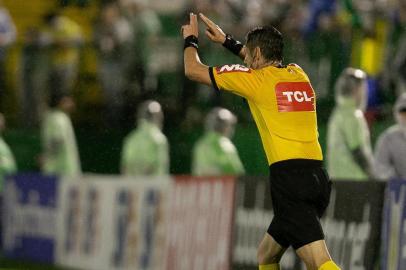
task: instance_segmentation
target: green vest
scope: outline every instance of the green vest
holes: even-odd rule
[[[124,140],[121,158],[121,172],[126,175],[130,175],[134,176],[139,175],[169,175],[169,148],[167,140],[165,136],[157,126],[146,121],[140,121],[138,128],[131,132]]]
[[[1,136],[0,137],[0,191],[2,191],[5,178],[7,175],[15,173],[17,169],[16,163],[13,155],[9,147]]]
[[[370,135],[366,120],[361,110],[357,108],[354,101],[350,99],[342,99],[339,104],[334,110],[331,116],[328,124],[327,141],[327,166],[329,174],[333,179],[362,180],[368,180],[368,176],[358,164],[354,159],[352,151],[359,147],[370,160],[372,165],[373,155],[370,140]]]
[[[207,132],[196,143],[193,150],[193,155],[192,174],[200,176],[209,176],[232,175],[239,175],[244,174],[244,168],[241,162],[236,148],[230,139],[215,132]]]
[[[64,176],[75,176],[81,174],[80,161],[75,136],[70,118],[67,114],[59,110],[51,110],[46,113],[42,127],[42,141],[44,158],[43,173],[48,174]]]

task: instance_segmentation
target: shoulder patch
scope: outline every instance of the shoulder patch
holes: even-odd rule
[[[234,72],[240,72],[251,73],[251,71],[249,68],[239,64],[234,64],[230,65],[225,65],[218,67],[216,67],[217,74],[227,73]]]

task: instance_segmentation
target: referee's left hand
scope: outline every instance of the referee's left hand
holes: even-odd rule
[[[182,29],[183,38],[185,39],[187,37],[191,35],[198,37],[198,26],[197,15],[190,13],[190,19],[189,24],[183,25],[181,29]]]

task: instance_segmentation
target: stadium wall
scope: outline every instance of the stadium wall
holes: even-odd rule
[[[115,176],[86,175],[77,179],[61,179],[33,174],[23,174],[9,178],[6,182],[4,191],[3,234],[3,252],[8,258],[45,262],[75,269],[110,269],[175,270],[190,269],[203,270],[256,269],[256,249],[273,215],[268,182],[265,177],[244,177],[194,178],[188,176],[132,179]],[[327,236],[326,240],[332,255],[343,269],[364,269],[401,270],[406,261],[406,182],[393,180],[388,183],[374,182],[337,181],[334,185],[329,208],[322,222]],[[292,270],[305,269],[292,250],[288,250],[282,261],[283,269]]]
[[[385,183],[381,182],[335,181],[330,200],[330,204],[325,215],[321,221],[326,235],[326,240],[330,253],[337,263],[344,269],[373,269],[379,262],[380,239]],[[236,217],[234,225],[235,231],[234,257],[233,262],[236,267],[232,269],[256,270],[256,251],[258,244],[262,238],[265,230],[268,227],[273,214],[268,182],[261,178],[244,177],[238,180],[237,193]],[[289,249],[285,254],[281,262],[283,269],[307,269],[301,263],[293,251]]]

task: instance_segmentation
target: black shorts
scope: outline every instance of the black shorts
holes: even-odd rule
[[[324,234],[319,219],[323,214],[328,205],[331,191],[331,182],[326,171],[323,167],[321,161],[302,159],[293,159],[275,163],[270,166],[270,183],[272,200],[274,211],[274,217],[267,231],[281,246],[286,248],[291,246],[296,249],[315,241],[324,239]]]

